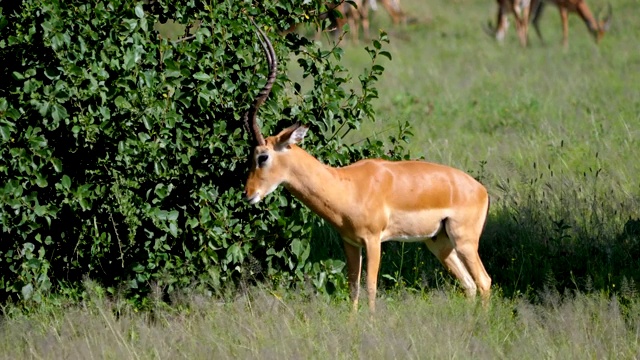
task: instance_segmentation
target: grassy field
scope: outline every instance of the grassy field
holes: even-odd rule
[[[562,296],[554,292],[545,292],[541,305],[533,305],[526,300],[494,297],[489,308],[476,307],[459,295],[435,290],[421,294],[397,293],[392,297],[380,299],[378,311],[373,319],[367,312],[352,313],[347,302],[336,303],[300,293],[271,291],[259,288],[253,288],[235,297],[224,300],[199,297],[191,295],[176,299],[171,309],[162,302],[151,312],[135,313],[123,302],[105,299],[95,293],[87,302],[61,310],[35,312],[29,316],[13,315],[4,320],[0,328],[0,358],[7,359],[321,359],[392,359],[396,358],[435,359],[585,359],[632,359],[640,356],[640,305],[637,301],[622,303],[604,296],[575,294]]]
[[[640,152],[640,85],[640,46],[637,40],[640,28],[632,13],[638,1],[613,1],[614,22],[603,42],[598,47],[577,15],[570,16],[570,47],[565,51],[560,44],[561,26],[556,8],[546,9],[541,27],[547,43],[543,46],[533,33],[530,37],[531,48],[520,48],[512,25],[504,44],[500,45],[482,31],[481,25],[494,18],[496,6],[492,1],[436,1],[403,1],[403,6],[418,21],[403,28],[388,28],[383,10],[375,14],[374,24],[387,27],[392,39],[389,49],[394,56],[380,84],[380,100],[378,104],[378,129],[397,121],[410,121],[416,133],[411,146],[414,155],[471,170],[477,169],[479,161],[486,160],[485,172],[493,179],[518,179],[519,175],[531,176],[534,162],[540,167],[551,166],[555,171],[575,180],[590,168],[602,169],[616,193],[626,196],[638,195],[640,166],[636,160]],[[355,66],[363,57],[352,49],[349,60]],[[602,4],[591,0],[594,11]]]
[[[377,314],[372,320],[365,308],[353,315],[347,301],[314,296],[312,291],[294,293],[257,287],[226,297],[214,298],[193,294],[175,295],[171,307],[158,301],[151,311],[138,314],[121,299],[105,299],[94,285],[88,284],[89,300],[80,304],[45,304],[41,310],[24,315],[8,304],[0,323],[0,358],[69,359],[116,358],[136,359],[313,358],[434,358],[525,359],[640,358],[640,308],[634,280],[638,280],[640,237],[640,198],[640,30],[637,0],[613,0],[613,28],[597,46],[576,14],[570,17],[569,49],[560,46],[561,26],[556,9],[549,7],[542,22],[545,46],[531,33],[531,48],[521,49],[512,25],[503,45],[483,33],[482,24],[495,19],[496,1],[402,0],[402,5],[414,20],[402,27],[392,27],[382,8],[373,17],[372,29],[384,28],[390,35],[393,61],[384,61],[385,73],[379,84],[380,98],[376,103],[377,121],[350,135],[353,142],[369,136],[384,139],[402,122],[411,122],[414,135],[409,145],[412,156],[459,167],[479,177],[491,192],[492,206],[480,253],[497,289],[487,311],[465,301],[435,259],[423,249],[411,247],[402,275],[415,271],[409,290],[399,281],[381,290]],[[346,44],[345,65],[357,72],[368,63],[362,45]],[[385,256],[382,273],[390,275],[397,257]],[[396,244],[388,244],[387,252],[408,252]],[[590,0],[593,11],[606,4]],[[556,283],[579,291],[554,289]]]

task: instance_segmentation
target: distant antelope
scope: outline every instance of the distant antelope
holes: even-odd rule
[[[300,201],[334,227],[342,238],[347,262],[347,273],[353,309],[358,307],[363,248],[366,252],[367,285],[369,309],[374,312],[378,275],[381,258],[381,243],[387,241],[422,242],[459,281],[467,296],[473,298],[479,290],[484,301],[490,297],[491,280],[484,267],[478,253],[479,242],[488,212],[489,198],[486,188],[467,173],[448,166],[422,161],[388,161],[380,159],[366,159],[341,168],[335,168],[322,163],[299,146],[308,131],[307,126],[297,124],[283,130],[274,136],[264,137],[256,118],[260,105],[266,100],[276,79],[277,59],[271,43],[261,29],[256,27],[269,65],[267,81],[244,116],[245,125],[254,143],[249,170],[244,191],[246,200],[251,204],[257,204],[282,185]]]
[[[352,4],[343,0],[339,4],[327,3],[327,11],[318,16],[319,20],[329,19],[331,23],[330,27],[325,31],[331,31],[335,41],[342,34],[342,30],[345,24],[349,24],[351,32],[351,36],[354,42],[358,42],[359,32],[359,26],[362,25],[366,37],[370,36],[369,35],[368,7],[369,1],[357,0],[351,1],[356,5],[355,9]],[[299,24],[294,24],[280,33],[286,34],[296,30]],[[319,31],[315,38],[319,40]]]
[[[568,12],[576,12],[584,22],[597,43],[601,40],[604,35],[609,29],[611,24],[612,14],[611,4],[609,3],[607,9],[607,14],[601,19],[596,19],[584,0],[531,0],[531,10],[532,22],[539,38],[542,40],[542,36],[539,27],[539,22],[544,8],[546,4],[551,3],[558,7],[561,17],[563,32],[563,36],[562,43],[565,48],[568,47]]]
[[[521,45],[526,47],[527,43],[529,16],[531,8],[531,2],[536,0],[497,0],[498,5],[497,20],[495,27],[495,29],[490,23],[488,33],[493,36],[499,41],[503,41],[508,27],[508,18],[509,12],[513,14],[515,18],[516,29]]]
[[[355,42],[359,41],[360,27],[362,27],[364,39],[370,39],[370,26],[369,15],[370,9],[376,9],[379,1],[390,16],[394,25],[405,22],[406,17],[400,6],[400,0],[352,0],[349,2],[343,1],[337,4],[328,4],[329,10],[319,16],[320,21],[329,18],[333,24],[329,30],[333,32],[334,39],[341,35],[345,23],[349,25],[352,40]],[[297,27],[296,23],[282,33],[293,32]],[[335,12],[341,13],[336,16]]]
[[[406,22],[406,15],[402,10],[400,6],[400,0],[369,0],[370,6],[373,11],[377,10],[377,1],[381,1],[380,2],[391,18],[394,25],[397,25]]]
[[[522,46],[527,46],[528,38],[528,23],[532,22],[537,35],[543,41],[539,26],[539,22],[544,8],[548,2],[558,7],[561,16],[563,31],[563,38],[562,43],[565,48],[568,47],[568,13],[573,12],[577,13],[585,23],[597,42],[599,42],[609,28],[611,23],[612,11],[610,3],[608,6],[608,14],[601,20],[594,17],[585,0],[497,0],[498,4],[497,21],[495,28],[490,25],[489,34],[493,36],[499,41],[503,41],[508,25],[507,13],[513,13],[520,42]]]

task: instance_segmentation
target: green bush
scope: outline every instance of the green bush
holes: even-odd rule
[[[343,143],[344,135],[374,114],[370,103],[377,95],[374,83],[383,70],[378,58],[391,55],[381,49],[385,34],[368,49],[372,64],[356,79],[339,63],[343,52],[338,46],[327,50],[295,34],[279,36],[277,30],[304,21],[325,25],[314,16],[326,10],[321,0],[294,7],[295,1],[210,3],[189,1],[147,2],[108,0],[91,3],[26,0],[3,5],[0,17],[0,175],[0,221],[2,225],[0,248],[0,286],[4,298],[16,296],[37,301],[47,292],[74,287],[87,277],[98,281],[112,291],[135,297],[144,295],[154,283],[166,292],[189,286],[202,286],[214,290],[241,279],[255,278],[288,285],[311,281],[320,291],[344,286],[343,261],[321,257],[310,252],[309,235],[321,222],[284,190],[274,193],[259,207],[248,206],[242,199],[249,145],[247,133],[242,129],[242,116],[265,81],[266,62],[249,17],[265,28],[274,45],[281,66],[275,87],[259,113],[266,135],[298,121],[313,126],[304,147],[327,163],[340,166],[365,156],[404,157],[403,143],[410,134],[405,124],[391,141],[392,150],[378,141],[351,145]],[[186,26],[195,37],[180,41],[159,36],[154,26],[169,20]],[[296,60],[305,79],[294,80],[286,72]]]

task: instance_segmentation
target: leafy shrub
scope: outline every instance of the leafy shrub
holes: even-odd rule
[[[169,292],[177,287],[204,286],[214,289],[233,281],[254,277],[288,285],[310,280],[320,290],[343,285],[342,261],[315,257],[310,253],[309,234],[321,221],[283,190],[272,195],[260,206],[252,208],[241,199],[249,144],[241,119],[256,93],[265,84],[266,63],[248,16],[252,16],[269,32],[281,65],[276,85],[260,113],[264,133],[272,133],[298,120],[313,127],[304,147],[332,166],[346,164],[364,156],[403,157],[408,126],[401,126],[390,150],[379,141],[353,145],[343,144],[343,136],[373,114],[371,101],[377,97],[374,83],[383,70],[378,57],[391,55],[381,49],[385,34],[368,49],[372,65],[356,79],[339,63],[343,52],[338,46],[327,50],[293,33],[282,38],[274,31],[302,21],[319,22],[313,17],[326,9],[320,0],[296,7],[293,1],[261,2],[221,2],[214,6],[202,1],[141,2],[105,0],[90,4],[72,2],[27,0],[3,5],[0,18],[0,138],[1,209],[0,284],[4,295],[36,300],[49,290],[78,285],[85,276],[101,282],[112,292],[143,296],[152,283]],[[186,26],[192,35],[182,42],[158,36],[154,26],[169,19]],[[304,81],[291,79],[286,70],[294,59],[303,71]]]

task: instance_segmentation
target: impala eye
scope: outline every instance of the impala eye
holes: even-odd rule
[[[265,154],[259,154],[257,158],[257,165],[258,167],[262,167],[265,164],[269,157],[269,155]]]

